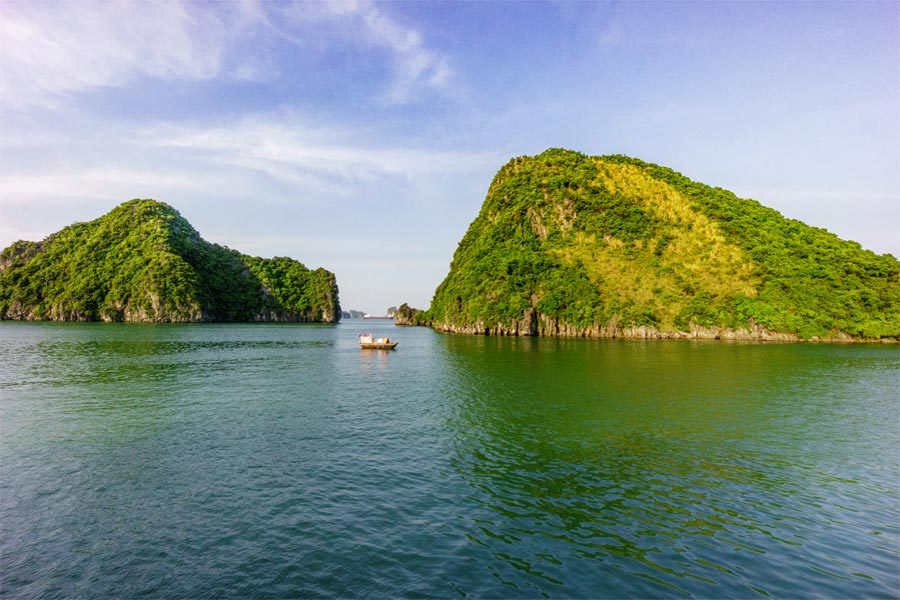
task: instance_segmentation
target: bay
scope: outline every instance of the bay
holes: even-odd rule
[[[898,597],[900,593],[900,351],[888,346],[467,337],[368,321],[350,321],[337,325],[165,325],[6,323],[0,326],[0,590],[4,598],[45,597],[578,597]],[[355,337],[362,329],[401,340],[394,352],[359,350]]]

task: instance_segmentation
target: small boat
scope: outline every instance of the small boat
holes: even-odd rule
[[[373,338],[372,334],[364,333],[359,335],[360,349],[381,349],[388,350],[393,349],[397,346],[399,342],[393,342],[388,338]]]

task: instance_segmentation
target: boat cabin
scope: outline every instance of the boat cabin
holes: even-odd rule
[[[360,347],[366,349],[393,349],[400,342],[393,342],[388,338],[374,338],[370,333],[363,333],[359,335]]]

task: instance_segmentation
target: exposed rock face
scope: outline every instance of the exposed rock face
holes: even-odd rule
[[[396,311],[394,315],[395,324],[399,326],[413,326],[423,324],[419,321],[417,321],[417,315],[423,312],[419,309],[411,307],[406,303],[402,303]]]
[[[611,322],[604,325],[598,324],[585,328],[574,327],[570,325],[560,324],[554,319],[541,315],[538,319],[539,326],[536,330],[532,328],[532,320],[527,317],[522,320],[513,322],[511,327],[497,326],[493,328],[485,327],[480,323],[472,325],[461,326],[448,323],[432,323],[431,327],[446,333],[493,336],[518,336],[575,337],[605,339],[681,339],[772,342],[799,342],[803,341],[829,343],[870,343],[893,344],[900,343],[900,338],[888,337],[874,339],[853,337],[841,332],[835,332],[829,335],[812,337],[806,340],[794,334],[774,332],[755,324],[748,329],[713,328],[691,325],[690,331],[660,331],[653,327],[642,326],[636,327],[620,327]]]
[[[686,339],[770,341],[787,342],[800,341],[799,336],[769,331],[763,327],[754,324],[748,329],[709,328],[691,324],[690,331],[661,331],[653,327],[644,326],[630,327],[619,326],[615,321],[604,324],[594,324],[588,327],[577,327],[559,322],[554,318],[539,314],[532,308],[524,315],[523,319],[514,321],[508,326],[485,327],[481,322],[473,325],[460,326],[449,323],[433,323],[433,328],[450,333],[508,336],[536,336],[637,339]],[[823,339],[820,341],[854,341],[848,336],[838,336],[834,338]]]
[[[18,266],[25,263],[39,252],[42,247],[42,242],[30,242],[21,240],[14,243],[0,254],[0,274],[8,268]]]

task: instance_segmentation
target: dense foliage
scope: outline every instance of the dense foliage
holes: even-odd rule
[[[448,275],[437,289],[426,317],[437,325],[503,327],[532,312],[578,328],[610,324],[653,327],[661,331],[687,331],[692,325],[736,329],[757,326],[806,338],[845,334],[866,338],[900,336],[900,264],[892,255],[878,255],[828,232],[782,216],[778,212],[724,190],[697,183],[672,170],[622,156],[590,157],[573,151],[553,149],[536,156],[512,159],[494,178],[480,212],[458,246]]]
[[[390,307],[393,309],[393,316],[389,311],[389,315],[395,317],[395,324],[400,325],[426,325],[427,323],[424,317],[422,310],[410,306],[406,303],[402,303],[399,308]]]
[[[204,241],[195,229],[169,205],[151,200],[134,200],[124,203],[96,221],[74,224],[40,242],[17,242],[0,252],[0,319],[26,319],[132,321],[247,321],[251,320],[324,321],[339,320],[340,312],[334,275],[323,269],[309,270],[300,263],[288,258],[264,259],[244,256],[234,250]]]
[[[311,271],[298,261],[285,257],[277,257],[270,259],[244,256],[243,260],[250,270],[259,280],[268,294],[267,310],[272,311],[277,315],[284,311],[294,314],[305,315],[315,321],[332,320],[337,321],[342,313],[338,304],[337,287],[334,275],[321,267]]]

